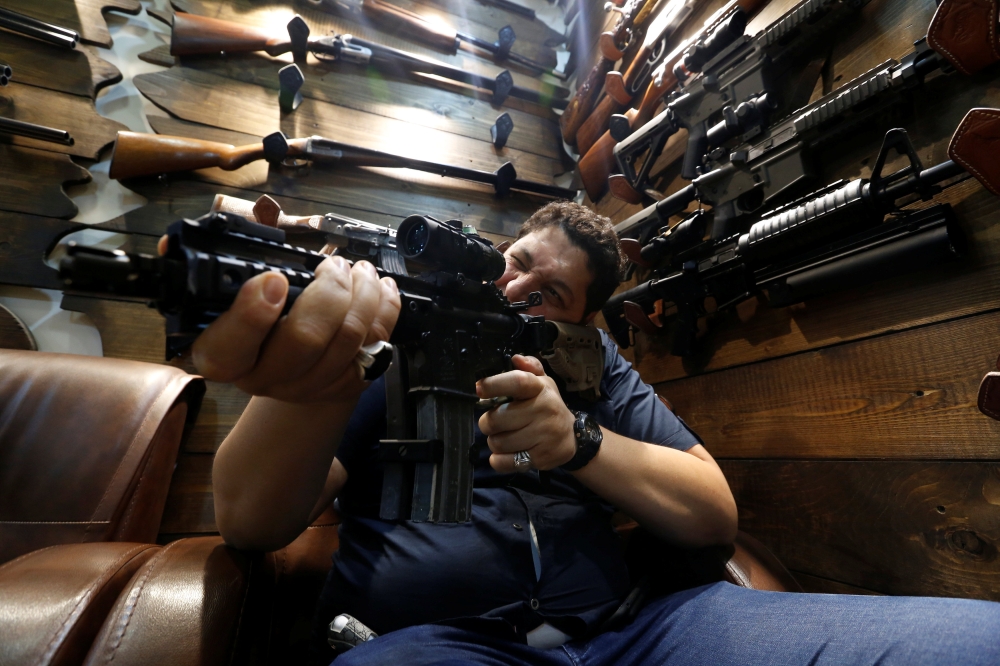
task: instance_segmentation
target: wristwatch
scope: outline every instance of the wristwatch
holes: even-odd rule
[[[596,455],[601,445],[603,438],[603,432],[598,424],[589,413],[582,411],[575,411],[574,433],[577,447],[576,453],[572,459],[560,467],[569,471],[576,471],[588,464]]]

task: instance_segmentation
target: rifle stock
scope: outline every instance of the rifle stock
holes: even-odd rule
[[[234,170],[264,157],[263,144],[253,144],[237,147],[229,144],[179,137],[120,131],[114,146],[109,174],[110,178],[121,179],[211,167],[217,167],[227,170]]]
[[[444,51],[453,54],[457,52],[459,41],[457,32],[442,25],[431,22],[426,17],[398,6],[392,5],[381,0],[363,0],[362,7],[365,14],[388,25],[405,31],[406,36],[418,39]]]
[[[264,51],[273,57],[291,51],[291,42],[287,35],[276,34],[269,30],[177,11],[174,15],[170,49],[170,54],[176,56],[210,54],[222,52],[238,53]]]

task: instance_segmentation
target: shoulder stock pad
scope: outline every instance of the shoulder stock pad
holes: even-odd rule
[[[955,69],[967,75],[972,74],[995,62],[1000,61],[1000,43],[997,38],[998,0],[943,0],[937,9],[928,28],[927,43],[932,49],[946,58]]]
[[[949,157],[969,172],[988,190],[995,195],[1000,196],[1000,160],[996,159],[1000,151],[1000,109],[984,108],[974,108],[968,112],[956,130],[949,145],[948,152]]]

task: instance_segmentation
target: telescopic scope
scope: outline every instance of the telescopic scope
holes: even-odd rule
[[[474,234],[463,233],[460,223],[454,221],[442,222],[426,216],[412,215],[402,222],[397,231],[397,246],[403,257],[434,269],[454,273],[460,273],[470,279],[488,282],[494,281],[503,275],[506,265],[503,255],[495,249],[490,241]]]

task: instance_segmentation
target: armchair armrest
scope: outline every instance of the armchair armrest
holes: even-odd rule
[[[88,665],[105,664],[113,661],[116,666],[168,664],[244,664],[258,662],[266,652],[268,635],[267,625],[274,574],[264,554],[239,551],[225,545],[220,537],[193,537],[172,542],[161,549],[138,570],[106,619],[84,663]]]
[[[157,545],[116,542],[58,545],[29,553],[0,566],[0,663],[10,666],[29,664],[36,666],[74,665],[81,663],[112,606],[135,572],[161,548]]]

